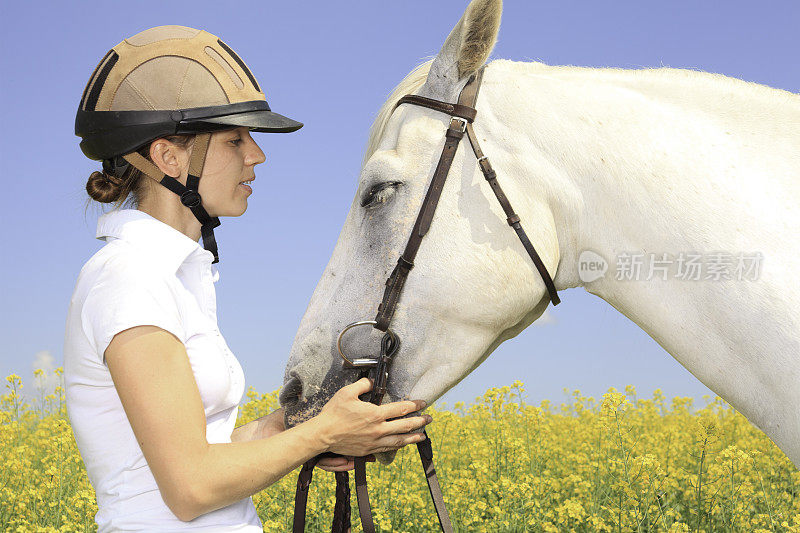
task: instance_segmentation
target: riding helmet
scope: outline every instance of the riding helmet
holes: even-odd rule
[[[209,217],[197,189],[211,132],[243,126],[254,132],[293,132],[304,125],[272,111],[256,78],[238,55],[219,38],[205,31],[175,25],[154,27],[123,40],[105,55],[89,79],[80,102],[75,124],[75,134],[81,138],[80,147],[88,158],[102,161],[105,173],[121,178],[129,164],[175,193],[200,221],[204,247],[214,255],[214,264],[219,260],[213,229],[220,224],[218,217]],[[156,139],[174,134],[196,134],[186,186],[160,171],[157,166],[139,154],[138,150]]]

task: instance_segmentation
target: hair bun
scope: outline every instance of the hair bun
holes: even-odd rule
[[[115,177],[103,172],[95,171],[90,176],[86,185],[86,190],[90,197],[96,201],[103,203],[111,203],[118,200],[123,187],[123,181]]]

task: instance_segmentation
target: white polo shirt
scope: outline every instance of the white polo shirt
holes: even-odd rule
[[[64,372],[67,412],[89,479],[95,490],[99,510],[95,518],[101,533],[113,531],[168,531],[261,532],[262,526],[250,497],[187,522],[180,521],[165,504],[132,430],[105,361],[104,353],[114,334],[138,325],[154,325],[172,333],[184,343],[201,396],[207,423],[206,436],[208,443],[229,443],[245,387],[242,369],[217,327],[215,283],[219,275],[211,253],[190,238],[170,226],[139,210],[114,210],[99,217],[96,237],[107,242],[81,269],[68,310],[64,350]]]

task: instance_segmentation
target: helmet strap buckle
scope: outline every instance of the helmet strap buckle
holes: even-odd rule
[[[180,196],[181,203],[185,206],[191,208],[199,206],[201,203],[201,197],[197,191],[190,189],[186,189]]]
[[[104,159],[102,162],[102,168],[104,173],[121,179],[130,166],[130,163],[120,156],[109,159]]]

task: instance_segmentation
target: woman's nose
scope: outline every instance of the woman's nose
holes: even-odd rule
[[[265,162],[266,158],[264,153],[255,141],[251,139],[252,144],[251,148],[248,152],[246,160],[247,166],[260,164]]]

